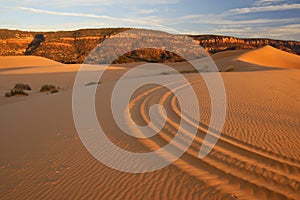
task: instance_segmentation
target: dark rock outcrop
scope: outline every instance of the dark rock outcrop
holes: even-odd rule
[[[43,34],[36,34],[33,41],[29,44],[25,52],[25,55],[32,55],[37,48],[38,50],[38,46],[39,47],[41,43],[45,41],[45,38]]]

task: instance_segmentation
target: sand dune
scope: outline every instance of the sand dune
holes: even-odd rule
[[[37,66],[35,67],[58,65],[62,65],[61,63],[45,58],[37,56],[0,56],[0,68],[7,68],[32,67]]]
[[[63,64],[46,58],[35,56],[11,56],[3,57],[4,56],[0,57],[0,70],[1,74],[37,74],[56,73],[73,72],[77,72],[79,68],[82,65],[78,64]],[[91,70],[102,70],[100,69],[105,67],[100,65],[99,66],[91,65],[89,70]],[[108,70],[122,69],[122,67],[120,67],[110,66]]]
[[[1,57],[0,64],[4,70],[0,72],[0,93],[8,90],[17,82],[25,82],[33,86],[33,92],[27,97],[0,98],[0,120],[1,124],[0,141],[0,189],[1,199],[209,199],[279,199],[300,199],[300,152],[298,147],[300,143],[300,104],[300,70],[294,69],[244,72],[222,73],[227,95],[227,118],[221,137],[211,153],[203,159],[198,159],[198,153],[206,133],[215,137],[213,132],[207,132],[211,108],[209,95],[203,79],[200,74],[185,74],[197,94],[200,108],[200,127],[195,122],[195,106],[187,94],[186,87],[180,80],[168,83],[177,86],[176,91],[185,99],[187,110],[181,119],[189,126],[198,128],[197,135],[189,149],[172,165],[153,172],[138,174],[120,172],[104,165],[91,156],[80,140],[75,128],[72,113],[72,87],[79,65],[64,65],[32,56],[23,67],[17,59],[12,57],[9,65]],[[157,103],[163,105],[168,114],[157,111],[151,128],[155,130],[162,118],[166,117],[166,123],[163,128],[156,136],[145,139],[138,139],[124,134],[115,124],[110,108],[110,100],[113,87],[120,76],[136,65],[117,65],[107,71],[97,90],[96,99],[96,109],[99,120],[109,139],[116,145],[129,151],[138,152],[147,152],[159,149],[170,142],[178,130],[181,109],[174,94],[162,86],[153,84],[139,88],[130,101],[130,113],[133,120],[140,125],[149,124],[150,120],[148,113],[150,107]],[[290,54],[280,53],[270,47],[266,47],[259,50],[246,52],[242,51],[225,52],[214,56],[216,62],[225,66],[233,63],[238,70],[241,63],[243,69],[259,67],[268,64],[266,68],[272,68],[272,62],[264,60],[270,52],[277,52],[281,60],[289,58]],[[59,94],[51,95],[38,93],[39,86],[45,83],[51,83],[59,85],[64,88]],[[144,74],[166,78],[159,69],[153,68],[138,73],[130,79],[136,80]],[[287,63],[281,61],[280,67],[292,68],[297,56]],[[183,140],[174,144],[174,149],[182,149]],[[175,63],[175,68],[182,70],[188,66]],[[36,67],[29,67],[31,61]],[[173,155],[164,155],[166,159]],[[243,59],[243,63],[235,59]],[[5,68],[15,68],[9,71]],[[189,136],[188,130],[183,130]]]
[[[299,64],[300,62],[300,56],[283,51],[277,49],[271,46],[265,46],[265,47],[245,53],[238,57],[237,60],[263,66],[275,67],[284,68],[300,68]]]
[[[216,53],[212,57],[215,62],[220,70],[221,71],[228,71],[228,70],[237,72],[246,71],[255,71],[270,70],[274,70],[290,68],[294,68],[299,69],[300,56],[292,54],[282,51],[270,46],[266,46],[256,50],[235,50]]]

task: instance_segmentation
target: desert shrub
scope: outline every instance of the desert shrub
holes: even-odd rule
[[[44,85],[43,85],[40,90],[40,92],[50,92],[54,90],[59,90],[59,88],[54,85],[48,84]]]
[[[20,89],[13,89],[9,92],[6,92],[5,95],[7,97],[16,96],[14,95],[19,95],[28,96],[28,92],[27,94],[24,90]]]
[[[197,73],[199,73],[199,71],[198,70],[185,70],[178,72],[181,74]]]
[[[230,72],[234,70],[235,69],[234,66],[229,66],[223,71],[226,72]]]
[[[55,90],[51,90],[50,93],[51,94],[58,93],[60,91],[57,89],[53,89]]]
[[[176,71],[162,72],[161,75],[165,75],[180,74],[188,74],[195,73],[199,73],[199,71],[195,69],[191,69],[193,70],[186,70]]]
[[[27,84],[21,83],[17,83],[14,88],[14,89],[23,90],[31,90],[31,87]]]
[[[11,92],[6,92],[5,95],[5,97],[11,97],[12,96]]]
[[[87,86],[98,85],[102,83],[100,82],[90,82],[84,85]]]
[[[49,93],[47,92],[51,93],[49,94],[58,93],[60,89],[60,87],[50,84],[45,84],[47,85],[43,85],[40,90],[40,92],[46,92]]]
[[[28,96],[28,93],[23,90],[31,90],[31,88],[28,84],[18,83],[17,83],[13,89],[8,92],[5,93],[5,97],[9,97],[13,96],[18,95]]]

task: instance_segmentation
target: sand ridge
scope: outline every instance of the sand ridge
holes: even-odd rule
[[[61,63],[45,58],[37,56],[0,56],[0,68],[11,68],[26,67],[30,67],[34,66],[38,67],[47,66],[58,65],[62,65]]]
[[[259,49],[250,51],[239,56],[237,59],[238,60],[254,64],[265,66],[283,68],[295,68],[300,69],[299,62],[300,64],[300,56],[283,51],[282,51],[271,46],[268,45]]]

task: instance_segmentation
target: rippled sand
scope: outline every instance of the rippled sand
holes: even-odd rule
[[[234,65],[235,71],[221,73],[226,90],[227,100],[227,116],[222,134],[212,152],[202,160],[197,157],[205,134],[214,134],[206,131],[210,120],[211,105],[209,94],[202,76],[198,74],[185,74],[197,94],[200,111],[200,121],[198,125],[193,122],[196,115],[194,104],[186,94],[186,89],[179,79],[176,83],[178,92],[185,100],[186,112],[182,119],[190,126],[196,126],[198,132],[191,146],[179,159],[169,166],[153,172],[138,174],[120,172],[103,165],[89,154],[80,140],[75,128],[72,113],[72,88],[78,65],[64,65],[36,57],[27,58],[22,57],[0,58],[0,90],[2,94],[10,89],[18,82],[28,83],[33,89],[29,96],[23,97],[0,98],[0,120],[1,124],[0,143],[0,189],[1,199],[300,199],[300,193],[300,122],[300,72],[294,64],[300,57],[295,57],[289,65],[283,61],[274,66],[271,61],[267,63],[267,54],[279,52],[270,47],[254,51],[240,51],[224,52],[213,56],[220,69]],[[106,73],[97,90],[96,99],[96,109],[99,121],[105,130],[109,139],[117,146],[133,152],[147,152],[156,150],[169,143],[177,132],[181,109],[173,93],[158,85],[148,85],[137,89],[130,102],[130,113],[133,120],[143,126],[150,122],[148,111],[153,104],[160,103],[167,111],[167,120],[163,128],[156,136],[146,139],[139,139],[126,135],[117,127],[110,112],[110,95],[118,76],[132,68],[134,65],[117,65]],[[46,83],[58,84],[63,88],[58,94],[50,95],[38,92],[40,86]],[[152,68],[142,73],[163,78],[169,75],[161,75],[159,69]],[[185,64],[177,64],[173,65],[178,69],[186,69]],[[165,117],[164,113],[158,112],[155,120]],[[282,57],[291,55],[280,52]],[[180,144],[174,144],[175,148],[181,148]],[[208,72],[205,76],[212,76]]]

